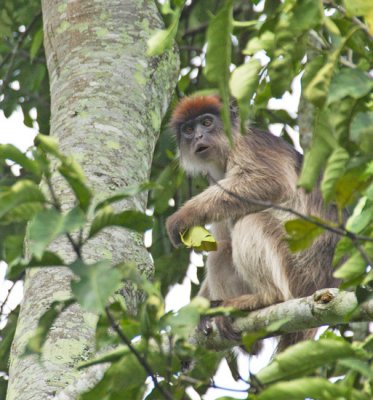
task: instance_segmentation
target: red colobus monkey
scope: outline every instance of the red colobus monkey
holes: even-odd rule
[[[167,229],[171,242],[177,247],[180,243],[180,234],[193,226],[211,224],[211,230],[218,243],[218,250],[208,254],[206,277],[202,284],[199,295],[237,309],[250,311],[294,298],[310,295],[319,289],[334,286],[336,282],[332,275],[332,258],[338,237],[328,231],[322,235],[306,250],[296,253],[291,253],[285,240],[283,223],[287,220],[294,218],[291,214],[258,204],[249,200],[260,200],[287,207],[304,214],[337,220],[334,207],[324,205],[318,187],[308,194],[302,189],[297,187],[297,181],[302,162],[302,155],[280,137],[255,129],[248,129],[245,135],[239,134],[237,117],[232,116],[233,136],[233,146],[227,139],[220,114],[222,103],[217,96],[187,97],[180,101],[173,113],[170,125],[176,136],[179,149],[181,166],[191,175],[204,174],[209,178],[210,185],[206,190],[189,200],[167,220]],[[311,330],[295,334],[283,335],[281,348],[308,336],[312,336]],[[221,318],[218,326],[223,336],[238,339],[228,323],[223,323]]]

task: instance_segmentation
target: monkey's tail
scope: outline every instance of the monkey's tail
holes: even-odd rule
[[[315,338],[314,337],[317,331],[317,327],[316,329],[311,329],[297,332],[293,333],[285,334],[281,336],[276,349],[275,354],[277,354],[281,352],[290,346],[304,340]]]

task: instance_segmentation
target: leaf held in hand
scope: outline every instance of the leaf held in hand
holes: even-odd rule
[[[192,248],[198,251],[213,251],[217,250],[217,243],[215,239],[211,233],[207,230],[200,226],[196,226],[198,227],[193,227],[182,234],[181,235],[181,240],[187,247]]]

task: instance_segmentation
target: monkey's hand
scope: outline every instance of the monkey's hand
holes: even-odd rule
[[[185,233],[186,230],[191,226],[188,222],[185,212],[181,209],[169,217],[166,222],[166,226],[169,238],[172,243],[176,247],[181,244],[181,234]]]

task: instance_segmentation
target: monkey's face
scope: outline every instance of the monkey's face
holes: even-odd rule
[[[187,172],[191,174],[205,173],[212,173],[211,168],[217,168],[221,169],[225,167],[226,155],[226,151],[229,146],[220,117],[211,113],[204,113],[193,119],[184,121],[179,128],[178,137],[181,163]]]
[[[214,148],[215,142],[214,138],[217,134],[217,129],[220,121],[218,119],[215,115],[209,113],[205,113],[192,120],[184,122],[180,127],[180,148],[182,152],[187,151],[191,157],[196,157],[196,159],[205,160],[214,153]]]

